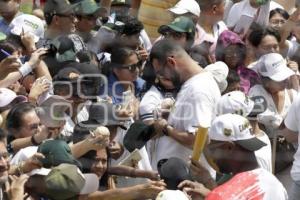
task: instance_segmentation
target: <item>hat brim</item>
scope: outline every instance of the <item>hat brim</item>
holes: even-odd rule
[[[243,140],[241,140],[233,141],[242,147],[243,148],[250,151],[254,151],[258,150],[263,147],[267,145],[268,144],[266,144],[257,138],[255,136],[254,138]]]
[[[84,195],[92,193],[97,191],[99,187],[99,178],[96,174],[90,173],[88,174],[83,174],[85,179],[85,183],[83,187],[80,192],[81,195]]]
[[[169,11],[175,14],[180,15],[190,12],[188,10],[176,7],[174,7],[167,10],[169,10]]]
[[[99,120],[90,119],[85,121],[80,122],[81,124],[89,129],[93,129],[99,127],[100,125],[103,126],[118,126],[123,129],[126,130],[128,129],[124,126],[124,123],[121,123],[117,121],[109,120],[108,120],[104,122]]]
[[[136,122],[131,125],[126,134],[123,141],[124,147],[130,152],[134,151],[136,149],[141,149],[154,135],[154,126],[152,125],[147,125],[142,122]]]
[[[279,82],[280,82],[285,80],[291,76],[295,74],[295,72],[287,67],[286,66],[282,66],[282,68],[281,73],[277,73],[271,76],[268,77],[274,81]]]
[[[21,36],[22,31],[23,30],[17,27],[14,27],[10,32],[14,35]],[[34,34],[30,32],[29,33],[32,37],[33,35],[34,42],[37,43],[38,42],[40,38]],[[26,33],[26,30],[25,31]]]

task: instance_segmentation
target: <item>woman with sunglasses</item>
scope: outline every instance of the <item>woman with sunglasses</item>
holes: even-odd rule
[[[123,102],[123,93],[127,91],[131,91],[135,97],[139,97],[145,81],[139,77],[141,70],[142,66],[142,62],[140,61],[136,51],[130,48],[126,47],[122,47],[118,48],[117,47],[112,50],[111,55],[111,62],[109,65],[109,71],[107,74],[108,82],[107,95],[111,97],[114,104],[119,104]],[[103,87],[100,91],[100,94],[105,95],[105,91]]]

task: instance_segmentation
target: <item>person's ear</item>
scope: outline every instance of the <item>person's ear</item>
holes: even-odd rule
[[[167,56],[167,62],[168,66],[172,66],[174,68],[176,65],[176,61],[174,57],[173,56],[169,56],[168,58]]]
[[[217,13],[218,9],[217,5],[214,4],[212,7],[212,13],[215,14]]]

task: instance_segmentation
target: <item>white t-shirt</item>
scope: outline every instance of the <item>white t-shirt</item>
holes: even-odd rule
[[[154,114],[153,111],[159,107],[160,107],[161,104],[164,98],[163,94],[154,86],[152,86],[145,94],[142,99],[140,103],[139,109],[140,119],[144,121],[151,120],[155,119],[154,118]]]
[[[262,136],[258,136],[257,138],[259,139],[267,145],[263,147],[256,151],[255,150],[255,155],[258,163],[260,167],[272,173],[272,153],[271,144],[269,139],[267,135],[262,131],[261,132]]]
[[[177,96],[175,106],[170,114],[168,122],[172,126],[177,130],[187,132],[194,134],[196,129],[194,126],[198,126],[209,127],[215,115],[214,109],[217,102],[220,97],[220,92],[218,87],[211,73],[207,72],[203,72],[194,76],[185,82],[182,86],[180,91]],[[192,150],[182,145],[178,142],[172,138],[168,136],[163,136],[158,139],[155,151],[157,152],[156,157],[152,161],[155,171],[158,160],[174,157],[177,157],[185,161],[189,161],[189,157],[192,153]],[[203,160],[205,166],[210,169],[209,165]]]
[[[292,131],[297,132],[298,132],[298,146],[300,143],[300,139],[299,135],[300,131],[300,107],[300,97],[298,94],[298,97],[294,100],[286,117],[284,122],[286,127]],[[291,176],[294,181],[300,181],[300,148],[298,147],[296,152],[294,156],[294,160],[291,172]]]
[[[288,196],[285,188],[277,178],[271,173],[261,168],[253,170],[244,172],[237,174],[231,179],[213,190],[206,196],[205,200],[287,200]]]
[[[285,93],[285,98],[284,105],[283,109],[281,113],[278,112],[272,97],[263,87],[262,85],[256,85],[251,88],[250,87],[249,93],[248,93],[250,97],[255,96],[263,96],[266,100],[268,107],[266,111],[258,115],[258,119],[259,123],[264,124],[266,129],[266,133],[269,135],[277,128],[279,127],[286,115],[291,105],[290,93],[286,88]],[[293,97],[294,100],[297,96],[297,92],[295,90],[291,90],[291,94]]]

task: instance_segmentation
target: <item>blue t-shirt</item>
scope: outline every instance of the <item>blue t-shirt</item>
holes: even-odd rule
[[[107,95],[112,98],[113,104],[118,104],[122,103],[123,99],[123,92],[125,92],[125,90],[122,84],[116,84],[118,81],[117,77],[112,73],[108,76],[107,82],[108,80],[108,82],[107,86],[104,86],[100,88],[100,92],[98,93],[101,95]],[[144,86],[145,82],[144,80],[138,77],[137,80],[133,81],[134,88],[135,90],[135,94],[134,92],[135,97],[139,98],[141,95],[142,90]],[[106,93],[104,87],[107,87],[107,91]]]

